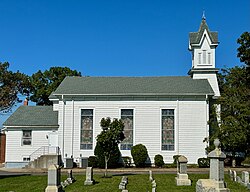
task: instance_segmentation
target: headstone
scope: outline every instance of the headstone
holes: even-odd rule
[[[236,181],[237,175],[236,171],[233,171],[233,181],[237,182]]]
[[[228,192],[230,191],[227,187],[226,189],[226,184],[224,181],[224,160],[226,157],[226,155],[222,152],[221,151],[219,147],[220,143],[221,142],[217,139],[215,139],[214,144],[216,148],[208,154],[208,156],[210,159],[210,166],[209,179],[199,179],[196,184],[196,192],[209,192],[207,191],[216,192]]]
[[[61,171],[59,166],[57,165],[50,165],[48,169],[48,185],[45,190],[45,192],[61,192],[63,191],[62,188],[60,181],[61,174],[60,173]]]
[[[231,169],[230,168],[229,173],[230,178],[233,182],[233,173]]]
[[[242,179],[238,176],[237,175],[236,180],[237,182],[241,184],[242,183]]]
[[[152,192],[156,192],[156,183],[154,179],[152,182]]]
[[[73,174],[72,170],[68,170],[68,174],[67,181],[71,184],[76,181],[74,177],[73,178]]]
[[[93,178],[93,168],[91,167],[87,167],[86,170],[86,179],[84,183],[84,185],[93,185],[93,181],[94,183]]]
[[[128,183],[128,177],[127,176],[123,176],[119,185],[119,189],[122,190],[126,190],[126,186]]]
[[[175,177],[177,187],[178,186],[189,186],[191,185],[191,181],[192,180],[188,179],[187,168],[187,163],[188,161],[186,157],[185,156],[181,156],[178,158],[177,165],[177,177]]]
[[[250,189],[250,183],[247,183],[247,189]]]
[[[152,171],[150,169],[149,171],[149,181],[153,182],[152,181],[154,180],[152,175]]]
[[[242,182],[245,184],[249,183],[249,173],[246,171],[242,171]]]

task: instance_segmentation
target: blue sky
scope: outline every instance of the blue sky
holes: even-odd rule
[[[0,62],[9,61],[11,71],[19,71],[29,75],[41,70],[43,71],[53,66],[66,66],[81,71],[82,75],[95,76],[181,76],[186,75],[191,66],[191,55],[188,50],[188,34],[198,30],[204,9],[208,25],[211,31],[218,31],[220,44],[217,49],[216,64],[217,68],[230,67],[240,65],[236,50],[238,46],[235,40],[245,31],[250,31],[250,0],[244,0],[239,1],[233,0],[191,0],[185,1],[141,0],[70,0],[0,0],[1,13],[0,20],[1,29],[0,36]],[[0,126],[6,115],[0,115]]]

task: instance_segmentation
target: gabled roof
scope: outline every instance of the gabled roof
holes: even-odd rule
[[[8,127],[15,126],[23,126],[21,127],[30,126],[47,126],[45,127],[54,126],[52,127],[58,126],[58,112],[54,111],[52,106],[20,106],[3,124],[3,126],[10,126]]]
[[[209,83],[206,79],[193,79],[188,76],[167,76],[163,77],[66,77],[59,86],[54,93],[55,96],[60,95],[204,95],[206,94],[213,95],[214,93]]]
[[[218,32],[212,32],[210,31],[206,22],[206,20],[207,19],[203,18],[198,32],[190,32],[189,35],[190,44],[199,44],[201,40],[203,34],[206,29],[207,31],[211,41],[213,44],[217,44],[219,43],[218,40]]]

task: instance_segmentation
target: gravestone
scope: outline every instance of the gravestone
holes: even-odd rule
[[[84,185],[93,185],[94,181],[93,180],[93,168],[91,167],[87,167],[86,170],[86,179],[84,183]]]
[[[237,172],[235,171],[233,171],[233,181],[235,181],[236,183],[237,179]]]
[[[238,177],[237,175],[236,180],[237,182],[241,184],[242,184],[242,180],[239,175]]]
[[[127,176],[123,176],[119,185],[119,189],[122,190],[126,190],[126,186],[128,183],[128,177]]]
[[[187,163],[188,161],[186,157],[185,156],[181,156],[178,158],[177,165],[177,177],[175,177],[177,187],[178,186],[189,186],[191,185],[191,181],[192,180],[188,179],[187,168]]]
[[[60,184],[61,170],[58,165],[50,165],[48,169],[48,185],[45,190],[45,192],[62,192],[63,190],[62,191],[62,186]]]
[[[229,170],[229,174],[230,180],[234,181],[233,180],[233,173],[231,169]]]
[[[210,159],[210,164],[209,179],[199,179],[196,184],[196,192],[227,192],[231,191],[227,188],[226,189],[226,185],[224,181],[224,160],[226,157],[226,155],[222,152],[221,151],[219,147],[220,143],[221,142],[217,139],[215,139],[214,144],[216,148],[208,154],[208,156]]]
[[[73,174],[72,170],[68,170],[68,176],[66,180],[71,184],[76,181],[74,177],[73,178]]]
[[[152,181],[154,180],[152,175],[152,171],[150,169],[149,171],[149,181],[153,182]]]
[[[242,181],[245,186],[247,186],[247,183],[249,183],[249,173],[246,171],[242,171]]]
[[[154,179],[152,182],[152,192],[156,192],[156,183]]]

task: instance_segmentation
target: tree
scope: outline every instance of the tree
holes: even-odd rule
[[[237,41],[238,44],[240,44],[240,46],[237,50],[238,52],[237,57],[239,57],[241,62],[244,62],[247,66],[249,70],[250,66],[250,33],[248,32],[244,32]]]
[[[225,69],[222,71],[224,83],[221,88],[221,97],[219,100],[221,104],[221,124],[219,133],[219,137],[222,143],[222,147],[224,151],[231,151],[234,158],[236,152],[244,152],[249,153],[250,135],[250,128],[248,118],[250,114],[250,90],[247,85],[247,73],[245,67],[235,67],[230,69]]]
[[[97,136],[97,142],[98,144],[102,149],[104,153],[105,159],[105,175],[103,176],[107,177],[107,167],[110,157],[115,150],[119,143],[123,141],[125,137],[123,132],[124,126],[122,120],[114,119],[111,123],[111,119],[109,118],[102,118],[100,124],[102,128],[102,132]]]
[[[29,81],[28,76],[17,71],[18,72],[13,72],[7,69],[10,67],[8,62],[1,63],[0,61],[0,111],[3,112],[8,112],[15,103],[22,101],[18,98],[18,94],[20,94],[28,96],[30,92],[30,89],[31,85]]]
[[[121,162],[119,165],[119,162],[121,158],[121,154],[118,146],[116,146],[112,152],[112,155],[111,155],[107,164],[107,168],[116,168],[121,166]],[[97,143],[94,150],[94,154],[96,158],[97,164],[98,167],[101,168],[105,168],[105,158],[103,149],[98,141]]]
[[[32,85],[32,94],[33,94],[30,98],[30,100],[37,103],[37,105],[52,105],[52,103],[49,99],[50,94],[54,91],[56,90],[56,89],[66,76],[81,76],[81,73],[71,69],[67,67],[51,67],[50,69],[43,72],[40,70],[36,73],[34,74],[30,77]]]

